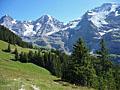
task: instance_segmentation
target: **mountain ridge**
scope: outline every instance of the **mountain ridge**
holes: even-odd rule
[[[109,49],[110,49],[109,52],[115,54],[120,54],[120,45],[119,47],[120,41],[119,33],[120,31],[120,4],[114,3],[106,3],[101,6],[88,11],[80,18],[82,19],[74,20],[66,24],[63,23],[53,17],[49,15],[44,15],[34,21],[30,22],[25,21],[27,22],[16,21],[13,19],[12,21],[8,22],[5,21],[5,19],[3,23],[1,19],[0,18],[0,23],[9,28],[14,32],[20,36],[25,40],[41,46],[45,46],[63,51],[67,53],[70,53],[72,50],[72,48],[71,48],[78,38],[82,37],[85,41],[90,49],[90,50],[94,52],[98,47],[99,40],[102,38],[105,39],[106,42]]]

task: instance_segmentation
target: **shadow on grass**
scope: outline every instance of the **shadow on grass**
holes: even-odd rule
[[[7,49],[2,49],[3,53],[4,52],[10,53]]]

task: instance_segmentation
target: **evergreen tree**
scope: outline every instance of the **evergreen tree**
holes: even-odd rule
[[[53,65],[53,69],[56,76],[60,77],[61,75],[61,66],[60,57],[56,55],[53,55],[53,62],[52,60]]]
[[[95,70],[93,67],[92,62],[91,64],[91,60],[88,49],[86,47],[82,39],[79,39],[77,43],[74,45],[73,49],[74,49],[70,59],[68,63],[67,69],[66,70],[66,74],[63,74],[66,76],[63,76],[63,80],[64,79],[73,83],[80,84],[86,86],[96,87],[97,85],[96,86],[97,82],[97,78]]]
[[[11,52],[11,47],[9,42],[8,45],[7,51],[10,52]]]
[[[115,90],[120,90],[120,64],[118,64],[114,66],[114,72],[115,84],[116,87]]]
[[[105,89],[110,90],[116,89],[115,88],[115,82],[113,74],[113,65],[109,58],[109,56],[107,48],[106,48],[104,40],[102,39],[100,42],[100,50],[96,52],[99,54],[99,59],[100,61],[98,65],[99,65],[99,69],[98,67],[97,70],[99,73],[98,72],[99,80],[99,84],[100,90],[107,90]]]
[[[22,62],[24,61],[23,54],[25,53],[21,52],[19,56],[20,56],[20,57],[19,61]]]
[[[27,53],[21,52],[20,57],[20,62],[25,63],[29,62],[28,61],[28,57]]]
[[[112,68],[112,65],[113,67],[111,60],[110,62],[108,51],[105,45],[105,43],[103,39],[102,39],[100,43],[100,50],[98,51],[101,67],[102,65],[102,70],[103,72],[101,73],[104,73],[110,69]]]
[[[104,70],[103,70],[104,72],[107,67],[109,68],[110,67],[106,66],[106,63],[109,62],[109,56],[107,48],[106,48],[104,40],[102,39],[100,43],[100,50],[98,52],[100,59],[102,65]]]
[[[30,50],[28,54],[28,58],[29,60],[27,61],[33,63],[33,59],[34,55],[33,51]]]
[[[19,56],[17,48],[16,47],[14,52],[15,56],[15,59],[16,61],[19,60]]]
[[[26,53],[24,53],[24,63],[28,63],[28,54]]]

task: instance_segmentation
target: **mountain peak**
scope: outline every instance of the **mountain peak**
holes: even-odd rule
[[[116,8],[120,6],[120,4],[116,3],[105,3],[101,5],[101,6],[94,9],[92,9],[92,11],[99,12],[103,12],[108,11],[109,12],[113,12],[117,9]]]
[[[42,16],[46,17],[51,18],[52,16],[48,14],[46,14]]]
[[[0,24],[2,25],[7,24],[4,26],[9,27],[9,25],[17,23],[16,22],[16,20],[15,20],[10,16],[7,14],[5,15],[4,16],[0,18]]]
[[[106,21],[107,16],[111,15],[112,12],[112,15],[115,14],[114,16],[118,16],[119,14],[118,10],[120,6],[120,4],[116,3],[105,3],[99,7],[96,8],[88,11],[84,16],[88,18],[88,20],[92,22],[95,26],[100,27],[103,25],[107,25],[108,24],[107,19]]]
[[[37,22],[45,22],[43,23],[47,22],[51,22],[53,19],[53,17],[47,14],[42,16],[38,19],[37,18]]]
[[[0,21],[9,20],[9,21],[13,21],[13,18],[7,14],[3,16],[0,20]]]
[[[114,5],[120,5],[119,3],[111,2],[109,3],[104,3],[102,6]]]

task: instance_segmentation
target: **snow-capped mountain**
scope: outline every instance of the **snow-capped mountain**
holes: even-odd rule
[[[31,36],[35,34],[37,33],[33,31],[33,27],[34,27],[31,22],[26,21],[20,22],[22,21],[18,21],[14,19],[8,15],[3,16],[0,20],[0,24],[3,25],[8,28],[15,33],[20,36]]]
[[[3,16],[0,20],[0,24],[1,24],[9,28],[14,32],[20,36],[25,40],[29,41],[41,46],[46,46],[50,48],[53,48],[61,50],[67,52],[71,52],[73,44],[81,37],[86,41],[88,47],[93,51],[97,49],[98,49],[98,44],[101,38],[103,38],[105,39],[110,52],[111,53],[116,54],[120,54],[120,5],[115,3],[106,3],[101,6],[91,10],[88,10],[80,19],[71,21],[69,23],[65,24],[56,19],[49,15],[44,15],[38,19],[30,22],[26,21],[23,22],[12,19],[11,17],[7,15]]]
[[[37,20],[33,22],[34,28],[35,33],[36,31],[36,36],[42,36],[40,35],[45,36],[51,35],[51,34],[59,31],[63,28],[64,28],[63,22],[61,22],[49,15],[44,15],[38,19]]]
[[[65,30],[65,29],[74,27],[75,26],[77,21],[72,21],[68,24],[66,25],[65,26],[63,22],[61,22],[58,20],[49,15],[44,15],[42,16],[38,19],[34,21],[28,22],[30,21],[22,21],[24,22],[18,21],[14,19],[8,15],[6,15],[4,16],[0,19],[0,24],[5,26],[9,28],[9,29],[13,31],[20,36],[24,37],[25,35],[25,37],[38,36],[47,36],[52,34],[61,30]]]
[[[86,14],[86,16],[83,16],[83,20],[84,18],[88,18],[87,19],[89,22],[88,26],[89,25],[91,25],[93,30],[95,31],[96,36],[92,37],[97,39],[102,38],[104,38],[106,40],[107,46],[108,46],[111,53],[116,53],[120,54],[120,33],[119,35],[120,31],[120,4],[112,3],[105,3],[107,4],[103,4],[102,6],[89,11]]]
[[[15,20],[8,15],[4,15],[6,16],[3,16],[0,20],[1,25],[5,25],[5,26],[10,28],[8,29],[11,29],[13,24],[16,24],[16,20]]]
[[[69,28],[67,26],[66,30],[57,32],[45,38],[46,39],[45,43],[50,44],[48,45],[54,48],[61,49],[67,52],[71,52],[72,50],[72,48],[71,48],[76,41],[81,37],[86,41],[90,49],[94,51],[94,50],[98,49],[99,45],[100,44],[98,44],[101,38],[103,38],[105,39],[110,52],[112,53],[119,54],[120,54],[120,34],[119,36],[120,28],[120,6],[119,4],[111,3],[107,3],[105,4],[104,4],[100,7],[87,11],[77,23],[76,25],[71,25],[74,26],[75,27]],[[72,24],[70,24],[69,22],[68,26]],[[117,16],[116,14],[117,12]]]

